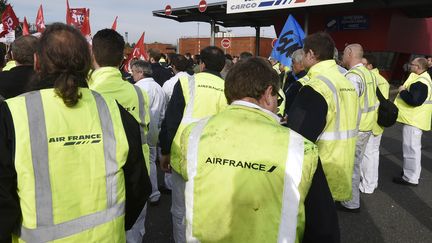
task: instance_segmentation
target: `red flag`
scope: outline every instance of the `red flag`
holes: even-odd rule
[[[126,72],[129,72],[130,70],[130,65],[132,60],[135,59],[148,60],[148,56],[146,51],[144,43],[144,39],[145,33],[143,33],[138,41],[135,46],[132,52],[127,59],[124,68]]]
[[[42,5],[41,4],[37,14],[36,20],[35,24],[36,22],[36,27],[38,32],[42,33],[43,31],[46,27],[45,27],[43,11]]]
[[[81,28],[81,32],[85,37],[90,36],[91,32],[89,18],[90,13],[90,9],[86,9],[85,16],[84,14],[84,18]]]
[[[70,8],[67,0],[67,9],[66,20],[68,25],[71,25],[75,27],[80,30],[82,34],[86,37],[89,37],[91,33],[90,24],[89,20],[90,10],[85,8]]]
[[[6,7],[5,11],[3,12],[2,17],[3,30],[0,34],[0,38],[1,37],[5,35],[13,30],[19,25],[19,21],[14,12],[10,4],[9,3]]]
[[[25,16],[24,18],[22,30],[22,34],[25,36],[30,34],[29,30],[29,26],[27,21]]]
[[[72,18],[71,11],[70,9],[68,0],[66,0],[67,7],[66,14],[66,23],[67,25],[71,25],[72,23]]]
[[[117,26],[117,21],[118,17],[117,15],[112,25],[112,29],[115,30],[116,30]]]

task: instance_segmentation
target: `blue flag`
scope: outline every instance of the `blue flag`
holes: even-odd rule
[[[278,39],[275,44],[271,54],[271,57],[277,60],[285,66],[290,67],[292,63],[291,56],[294,51],[303,47],[303,39],[305,38],[305,34],[301,27],[292,15],[289,16],[280,34]]]

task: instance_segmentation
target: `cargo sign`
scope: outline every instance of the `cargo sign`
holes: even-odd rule
[[[354,0],[271,0],[273,1],[267,0],[227,0],[227,14],[238,13],[249,12],[269,10],[273,10],[289,8],[304,7],[322,5],[334,4],[347,3],[354,2]]]
[[[340,16],[336,17],[328,18],[326,22],[326,30],[329,31],[334,31],[355,30],[365,30],[369,29],[369,16],[367,15],[350,15],[348,16]]]

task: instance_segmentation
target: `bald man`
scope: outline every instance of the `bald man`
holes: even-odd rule
[[[345,74],[346,78],[352,82],[356,90],[360,100],[359,115],[361,117],[360,122],[358,127],[359,131],[356,146],[354,166],[352,181],[352,199],[341,203],[339,209],[349,212],[359,212],[360,208],[360,193],[359,188],[361,172],[360,171],[360,166],[364,156],[364,152],[368,141],[372,133],[372,129],[377,122],[377,113],[379,102],[376,93],[376,85],[372,73],[362,64],[363,52],[363,47],[359,44],[351,44],[345,47],[342,63],[349,71]]]
[[[417,186],[419,182],[421,167],[421,138],[423,131],[427,131],[431,130],[432,102],[431,97],[432,83],[431,78],[427,71],[428,67],[427,59],[423,58],[415,58],[409,65],[411,73],[409,77],[399,89],[399,93],[395,101],[395,103],[399,110],[397,121],[403,124],[403,168],[402,175],[393,178],[393,182],[398,184],[412,186]]]

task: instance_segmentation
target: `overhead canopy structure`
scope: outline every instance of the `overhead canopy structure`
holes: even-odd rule
[[[172,8],[169,15],[165,14],[165,10],[159,10],[153,11],[153,16],[174,20],[178,22],[206,22],[211,24],[211,45],[214,45],[215,30],[215,26],[218,25],[225,27],[254,27],[256,30],[256,54],[259,53],[260,28],[275,25],[276,20],[282,16],[287,16],[291,14],[298,16],[304,16],[305,24],[305,31],[307,34],[308,28],[308,16],[310,15],[328,12],[338,12],[373,9],[397,9],[401,11],[407,16],[413,18],[423,18],[432,16],[432,0],[355,0],[353,2],[329,5],[289,8],[285,8],[263,11],[227,14],[227,1],[223,1],[215,3],[210,3],[204,13],[200,12],[198,5],[185,7]]]
[[[218,24],[224,27],[265,27],[273,25],[275,17],[280,16],[287,16],[287,14],[309,14],[326,12],[327,11],[346,11],[366,9],[401,9],[408,17],[419,18],[432,17],[432,0],[356,0],[352,3],[328,5],[283,9],[243,13],[233,14],[227,14],[227,2],[223,1],[215,3],[208,4],[207,10],[203,13],[199,12],[198,5],[178,8],[173,8],[170,15],[166,15],[164,10],[159,10],[153,11],[153,16],[170,19],[180,22],[205,22]]]

